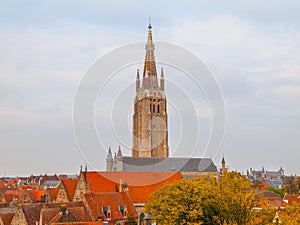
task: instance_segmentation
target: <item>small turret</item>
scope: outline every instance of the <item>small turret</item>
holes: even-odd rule
[[[222,175],[223,175],[227,172],[225,160],[223,155],[222,160]]]
[[[163,68],[161,68],[161,72],[160,83],[160,87],[161,91],[164,91],[164,73]]]
[[[124,157],[122,155],[121,147],[119,145],[118,152],[116,158],[120,159],[120,158]]]
[[[115,156],[115,161],[114,159],[115,165],[113,166],[115,166],[114,170],[117,171],[123,171],[123,158],[122,154],[121,147],[119,146],[117,154]]]
[[[139,69],[137,69],[137,73],[136,82],[136,92],[138,92],[140,88],[140,80]]]
[[[113,171],[113,158],[110,146],[108,152],[106,159],[106,171]]]

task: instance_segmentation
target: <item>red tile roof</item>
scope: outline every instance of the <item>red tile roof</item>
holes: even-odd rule
[[[39,202],[41,201],[41,197],[46,194],[46,190],[40,189],[38,190],[36,190],[34,191],[35,195],[36,201],[40,201]]]
[[[61,223],[53,223],[50,225],[103,225],[103,223],[101,222],[65,222]]]
[[[105,220],[105,216],[102,210],[103,205],[104,206],[108,206],[110,207],[111,215],[111,221],[122,220],[126,220],[123,216],[121,212],[119,207],[121,206],[125,206],[127,210],[127,215],[130,215],[137,218],[138,216],[134,206],[133,205],[128,196],[125,192],[111,192],[109,193],[102,193],[90,194],[86,194],[85,197],[91,210],[94,216],[94,218],[104,218]]]
[[[47,190],[49,194],[50,198],[52,202],[55,200],[56,200],[58,193],[60,189],[58,188],[48,188]]]
[[[40,218],[40,213],[42,206],[41,204],[25,204],[21,206],[23,209],[28,225],[35,225],[37,220],[38,222]]]
[[[128,185],[128,191],[129,195],[133,202],[148,202],[149,200],[150,194],[167,183],[171,183],[178,180],[182,179],[182,178],[179,172],[86,172],[85,175],[86,179],[86,183],[92,183],[92,193],[103,192],[115,192],[119,187],[120,180],[122,180],[122,184],[127,183]]]
[[[10,225],[14,215],[14,213],[8,213],[4,214],[0,214],[0,218],[2,221],[4,225]]]
[[[285,194],[284,199],[283,199],[285,203],[289,204],[294,203],[300,203],[300,195],[295,195]]]
[[[8,202],[13,202],[18,201],[23,192],[23,190],[21,189],[6,189],[4,192],[5,201]]]
[[[77,184],[77,181],[79,180],[75,179],[64,179],[66,180],[62,180],[63,184],[64,185],[70,201],[72,201],[74,196]]]

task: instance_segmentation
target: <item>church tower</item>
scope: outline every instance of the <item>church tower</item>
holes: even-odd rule
[[[158,81],[154,51],[154,46],[152,38],[152,27],[149,21],[147,43],[145,48],[146,52],[143,74],[141,80],[139,70],[137,70],[136,81],[136,95],[134,101],[133,127],[132,132],[132,157],[150,157],[165,158],[169,157],[168,136],[167,100],[164,91],[164,72],[161,68],[160,81],[159,83]]]

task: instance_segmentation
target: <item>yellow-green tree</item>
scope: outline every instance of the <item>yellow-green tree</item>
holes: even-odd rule
[[[255,205],[255,199],[252,191],[250,185],[250,181],[244,176],[239,173],[235,172],[231,172],[225,174],[218,182],[218,192],[220,196],[220,205],[221,209],[220,211],[219,220],[220,224],[247,224],[253,220],[253,213],[252,209]]]
[[[252,221],[252,208],[254,205],[254,198],[253,194],[250,190],[250,184],[248,179],[240,174],[235,172],[231,172],[223,175],[219,180],[212,178],[183,179],[172,184],[169,184],[158,190],[151,196],[150,201],[146,206],[146,211],[149,212],[156,213],[159,224],[204,224],[208,225],[223,224],[232,224],[243,225]]]
[[[166,185],[151,195],[151,200],[146,206],[147,212],[152,212],[157,214],[157,219],[159,222],[159,224],[200,224],[202,215],[201,202],[202,198],[209,193],[211,185],[205,178],[201,178],[197,179],[192,179],[186,180],[184,179],[171,184]]]
[[[280,221],[282,225],[289,225],[300,224],[300,203],[293,203],[295,204],[288,205],[284,207],[284,210],[281,216],[279,216]]]

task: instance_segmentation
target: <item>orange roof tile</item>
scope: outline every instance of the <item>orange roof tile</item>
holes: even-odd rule
[[[42,206],[43,205],[39,203],[37,204],[24,204],[20,206],[23,208],[23,209],[28,225],[32,225],[36,224],[36,221],[39,221],[40,217],[40,213]]]
[[[41,201],[41,196],[45,195],[46,194],[46,190],[40,189],[38,190],[36,190],[34,191],[35,195],[36,201]]]
[[[61,215],[59,215],[61,211],[59,207],[63,204],[67,209],[74,217],[80,221],[91,221],[91,219],[83,203],[84,202],[70,202],[68,203],[47,203],[41,212],[41,217],[44,225],[45,224],[49,224],[54,222],[58,220],[60,216]]]
[[[296,202],[294,203],[300,203],[300,195],[295,195],[285,194],[284,199],[284,203],[285,201],[288,205],[289,204]]]
[[[61,223],[53,223],[50,225],[103,225],[103,223],[101,222],[65,222]]]
[[[0,214],[0,218],[2,221],[4,225],[10,225],[14,215],[14,213],[8,213],[4,214]]]
[[[74,196],[77,184],[77,181],[79,180],[75,179],[64,179],[66,180],[62,180],[62,181],[64,185],[70,201],[72,201]]]
[[[59,188],[48,188],[47,190],[50,196],[51,201],[52,201],[56,200],[59,190]]]
[[[128,187],[129,195],[133,202],[148,202],[149,200],[150,194],[167,183],[171,183],[178,180],[182,179],[182,178],[179,172],[85,172],[86,182],[92,184],[92,193],[103,192],[115,192],[119,187],[120,180],[122,180],[122,184],[127,183]]]
[[[102,193],[90,194],[86,194],[85,197],[92,212],[95,218],[100,218],[100,217],[105,219],[105,216],[102,210],[103,205],[104,206],[108,206],[110,207],[111,215],[111,221],[121,220],[125,220],[119,208],[121,205],[126,206],[127,210],[127,215],[131,215],[137,219],[138,215],[133,205],[128,196],[125,192],[111,192],[109,193]]]

